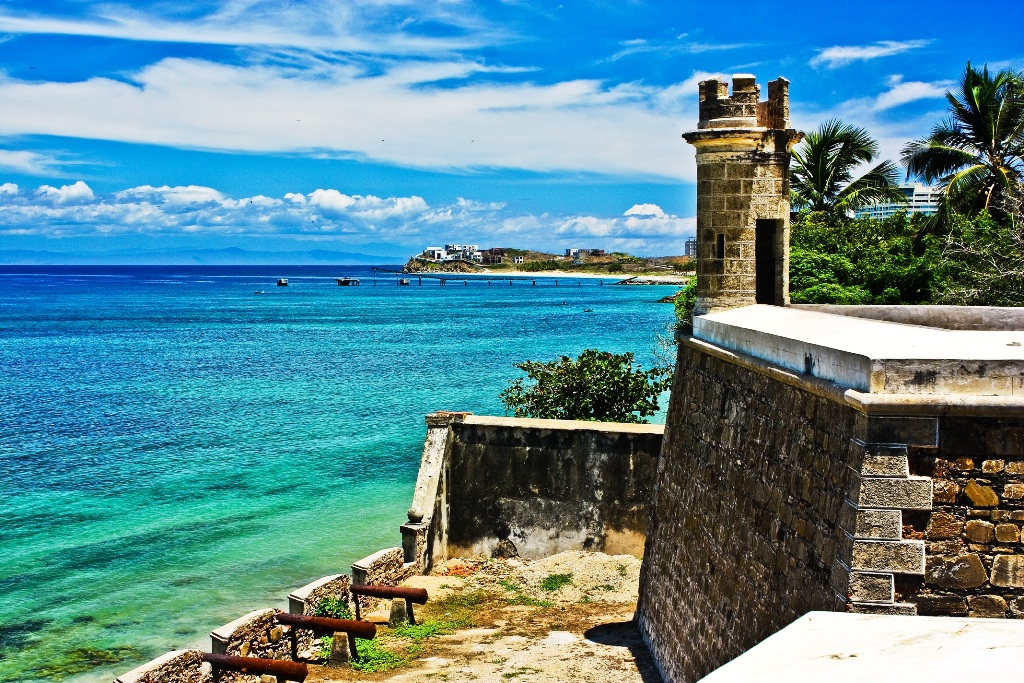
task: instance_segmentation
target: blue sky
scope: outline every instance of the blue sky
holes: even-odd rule
[[[696,82],[715,74],[754,73],[762,84],[781,75],[790,79],[794,125],[807,130],[833,115],[869,129],[891,159],[907,140],[923,136],[944,114],[943,94],[968,62],[1024,68],[1024,2],[992,0],[972,10],[948,1],[835,3],[572,1],[421,2],[397,0],[230,0],[103,2],[88,0],[5,0],[0,10],[0,251],[30,250],[79,255],[114,251],[130,261],[133,254],[233,247],[257,251],[333,250],[400,257],[429,244],[460,242],[557,250],[586,245],[643,254],[678,254],[694,225],[694,160],[679,134],[696,126]]]

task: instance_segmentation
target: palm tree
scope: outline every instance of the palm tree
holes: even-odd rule
[[[793,164],[791,170],[791,193],[794,206],[815,211],[837,211],[844,214],[871,203],[882,202],[904,202],[906,197],[898,190],[899,174],[894,163],[888,160],[881,162],[856,179],[853,175],[861,165],[871,163],[878,154],[878,145],[863,128],[854,127],[834,119],[825,121],[816,131],[807,134],[802,142],[793,151]]]
[[[911,142],[902,150],[902,159],[909,175],[915,175],[930,183],[936,183],[943,189],[938,220],[943,224],[949,212],[972,214],[984,209],[999,211],[1000,204],[1015,194],[1024,176],[1024,74],[1007,69],[991,75],[985,65],[979,72],[968,63],[956,93],[947,91],[946,97],[951,115],[934,127],[929,137]]]

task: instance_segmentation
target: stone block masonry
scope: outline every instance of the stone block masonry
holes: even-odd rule
[[[1017,418],[946,418],[941,421],[939,447],[912,452],[912,467],[933,478],[935,507],[920,534],[927,544],[927,566],[923,584],[912,598],[921,614],[952,616],[974,616],[996,618],[1024,618],[1024,414]]]
[[[700,118],[698,129],[682,136],[697,149],[697,299],[695,312],[698,316],[714,309],[765,303],[780,305],[788,304],[789,176],[790,149],[803,135],[789,128],[788,81],[781,78],[768,84],[768,100],[760,102],[760,88],[752,75],[738,74],[733,76],[731,97],[727,83],[709,79],[700,84]]]
[[[885,615],[935,615],[1019,618],[1024,616],[1024,403],[1009,397],[866,394],[788,367],[693,337],[682,337],[640,587],[639,625],[666,681],[695,681],[811,610],[833,610]]]

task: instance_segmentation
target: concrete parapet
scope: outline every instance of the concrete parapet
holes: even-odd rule
[[[416,572],[414,567],[406,565],[403,560],[404,556],[403,549],[397,547],[380,550],[352,564],[351,569],[352,583],[356,585],[366,584],[396,586]],[[358,596],[360,613],[365,614],[375,610],[383,603],[381,599],[368,596]]]
[[[277,622],[277,609],[265,609],[254,611],[218,628],[211,632],[211,653],[246,657],[249,656],[270,659],[290,659],[290,644],[285,636],[285,628]]]

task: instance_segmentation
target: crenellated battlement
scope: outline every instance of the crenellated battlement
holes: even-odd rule
[[[729,95],[729,83],[714,78],[699,83],[699,120],[698,129],[719,128],[750,128],[789,129],[789,81],[781,77],[768,83],[768,100],[760,101],[760,89],[755,76],[748,74],[733,74],[732,79],[732,96]]]

